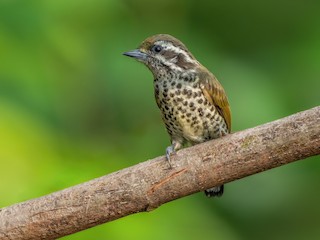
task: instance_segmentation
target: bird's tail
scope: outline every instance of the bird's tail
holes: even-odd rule
[[[221,197],[223,195],[224,189],[224,185],[222,185],[217,187],[216,187],[205,190],[204,192],[207,197]]]

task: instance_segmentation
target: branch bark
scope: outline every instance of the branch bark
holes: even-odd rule
[[[273,122],[232,134],[216,140],[211,141],[178,151],[172,158],[173,168],[169,167],[164,157],[159,157],[87,182],[38,198],[0,209],[0,240],[16,239],[54,239],[135,213],[152,210],[167,202],[219,185],[301,159],[320,154],[320,106]]]

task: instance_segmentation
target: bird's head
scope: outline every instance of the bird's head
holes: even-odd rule
[[[152,72],[155,77],[158,77],[167,73],[178,73],[185,72],[189,70],[193,70],[197,68],[200,64],[188,50],[182,42],[175,38],[169,35],[165,34],[159,34],[145,39],[137,49],[123,53],[127,56],[132,57],[145,64]]]

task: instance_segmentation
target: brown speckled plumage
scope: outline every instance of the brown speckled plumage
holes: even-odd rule
[[[167,157],[170,161],[170,154],[175,151],[179,150],[186,143],[196,144],[220,137],[230,132],[231,128],[231,116],[229,104],[224,89],[214,75],[198,62],[182,42],[172,36],[164,34],[160,34],[148,38],[141,44],[137,50],[125,53],[125,55],[133,57],[142,62],[150,69],[154,76],[154,86],[156,102],[162,114],[162,119],[171,138],[172,145],[167,148]],[[221,196],[223,192],[223,186],[206,190],[206,196]]]

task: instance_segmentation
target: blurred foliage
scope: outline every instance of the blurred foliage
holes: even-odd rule
[[[184,0],[153,2],[145,0],[58,0],[36,1],[0,0],[0,176],[1,207],[36,197],[88,180],[163,154],[169,142],[153,97],[152,76],[144,66],[122,56],[122,52],[135,48],[146,37],[158,33],[169,33],[181,39],[201,62],[215,73],[227,91],[233,112],[233,132],[267,122],[319,105],[320,73],[320,2],[311,0],[227,1]],[[63,238],[66,239],[225,239],[319,239],[320,192],[319,156],[302,161],[227,184],[225,195],[220,199],[206,199],[201,193],[169,203],[152,212],[134,215]]]

